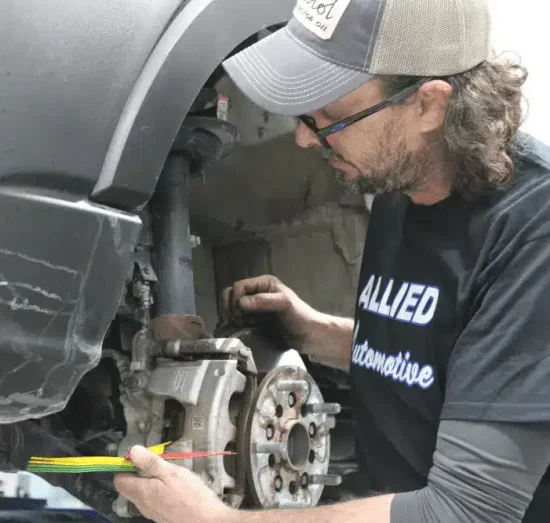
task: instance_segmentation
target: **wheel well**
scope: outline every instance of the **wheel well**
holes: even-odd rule
[[[285,0],[269,3],[260,3],[255,0],[191,0],[172,21],[152,52],[129,96],[112,139],[97,183],[90,198],[100,203],[128,210],[140,208],[147,203],[151,196],[171,146],[190,107],[202,88],[221,74],[220,65],[225,58],[252,42],[258,32],[277,24],[284,24],[290,17],[295,0]],[[227,25],[227,20],[240,20],[237,24]]]

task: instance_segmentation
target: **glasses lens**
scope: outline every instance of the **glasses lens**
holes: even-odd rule
[[[311,117],[306,115],[302,115],[298,117],[309,129],[316,133],[317,133],[318,129],[315,120]]]
[[[332,150],[327,140],[323,137],[319,137],[318,134],[319,130],[316,124],[315,119],[306,115],[302,115],[298,117],[300,121],[302,121],[318,138],[322,146],[322,154],[325,159],[329,159]]]

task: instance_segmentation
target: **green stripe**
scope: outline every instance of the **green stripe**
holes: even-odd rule
[[[55,466],[49,465],[30,465],[26,468],[28,472],[64,473],[80,473],[103,472],[134,472],[138,470],[132,466],[99,466],[95,465],[89,466],[66,466],[59,465]]]

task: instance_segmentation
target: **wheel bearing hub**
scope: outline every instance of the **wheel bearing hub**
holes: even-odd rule
[[[252,409],[248,418],[246,450],[248,483],[255,504],[267,508],[296,508],[317,506],[325,485],[338,485],[341,477],[328,474],[330,455],[330,431],[335,425],[334,415],[340,413],[340,404],[324,404],[321,391],[311,376],[301,368],[291,366],[277,367],[268,374],[261,383],[252,402]]]

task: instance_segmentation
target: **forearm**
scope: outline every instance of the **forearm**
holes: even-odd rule
[[[258,512],[235,511],[222,523],[275,523],[282,520],[288,523],[462,523],[466,522],[487,523],[521,523],[535,491],[550,462],[550,424],[492,423],[442,420],[434,458],[434,464],[429,474],[427,486],[418,490],[357,500],[350,502],[311,509],[264,511]],[[546,521],[541,514],[537,521]]]
[[[283,510],[253,511],[234,511],[229,521],[223,523],[277,523],[281,521],[288,523],[334,523],[338,522],[353,523],[390,523],[390,507],[394,495],[384,495],[377,497],[357,500],[339,504],[318,507],[311,509]]]
[[[353,334],[354,320],[350,318],[345,318],[333,316],[316,311],[309,329],[308,335],[301,348],[301,351],[309,356],[311,360],[342,369],[348,371],[351,358],[351,346]]]

